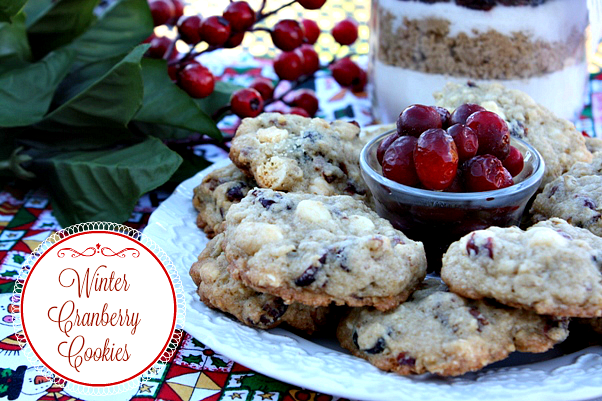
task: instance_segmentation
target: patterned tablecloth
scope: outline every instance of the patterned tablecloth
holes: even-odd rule
[[[69,384],[63,389],[42,376],[36,376],[36,371],[30,367],[16,340],[10,313],[17,308],[17,301],[12,294],[14,281],[27,255],[52,233],[61,228],[53,216],[47,193],[42,190],[29,188],[16,183],[10,183],[1,188],[0,195],[0,399],[6,397],[10,400],[77,400],[69,392]],[[110,398],[116,400],[140,400],[157,399],[179,401],[215,400],[268,401],[326,401],[338,398],[306,390],[275,380],[253,371],[215,352],[203,344],[203,338],[196,339],[185,333],[172,360],[152,371],[152,379],[141,385],[139,389]],[[321,115],[327,119],[342,118],[355,119],[363,125],[371,123],[370,104],[366,94],[355,95],[339,87],[330,78],[321,77],[307,85],[316,89],[321,102]],[[598,132],[602,136],[602,74],[592,75],[589,95],[582,119],[577,124],[579,129],[593,136]],[[259,73],[269,76],[273,73],[268,63],[247,57],[242,59],[232,60],[236,68],[215,67],[214,72],[228,80],[246,84]],[[127,224],[137,229],[143,229],[150,215],[169,194],[158,189],[141,198]],[[225,152],[217,147],[206,145],[197,150],[213,163],[226,156]],[[237,123],[233,117],[225,121],[222,129],[230,129]]]

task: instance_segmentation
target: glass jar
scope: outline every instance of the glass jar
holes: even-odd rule
[[[377,119],[385,123],[395,121],[402,109],[414,103],[434,104],[432,93],[442,89],[447,81],[498,82],[510,88],[518,89],[525,92],[560,117],[574,120],[581,110],[587,82],[587,67],[585,55],[585,33],[588,19],[587,0],[372,0],[371,43],[371,75],[374,109]]]

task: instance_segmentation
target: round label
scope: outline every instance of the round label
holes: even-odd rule
[[[123,233],[111,231],[88,231],[68,235],[47,248],[37,259],[28,273],[21,295],[21,321],[27,343],[41,363],[56,375],[70,382],[93,387],[110,386],[126,382],[145,374],[161,357],[170,343],[176,326],[177,304],[174,286],[164,263],[143,243]]]

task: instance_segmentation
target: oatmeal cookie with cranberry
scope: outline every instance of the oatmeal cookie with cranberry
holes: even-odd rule
[[[441,92],[433,94],[438,105],[452,110],[465,103],[476,103],[498,114],[508,122],[511,135],[524,140],[538,150],[545,160],[545,172],[542,187],[569,170],[572,165],[577,162],[588,162],[592,161],[592,155],[586,146],[585,139],[581,133],[576,130],[574,125],[568,121],[557,117],[547,109],[539,105],[524,93],[517,90],[507,89],[499,84],[462,84],[448,83]]]
[[[426,260],[423,244],[409,239],[360,201],[348,196],[325,196],[277,192],[267,189],[254,189],[239,203],[231,207],[226,217],[226,240],[225,253],[232,275],[254,289],[281,297],[287,302],[299,302],[314,306],[326,306],[330,304],[357,306],[371,305],[383,310],[393,308],[407,298],[426,274]]]
[[[312,307],[297,303],[287,305],[282,298],[256,291],[246,286],[238,280],[233,279],[227,269],[228,264],[223,252],[224,236],[222,232],[209,242],[206,248],[199,256],[198,261],[193,264],[190,270],[190,275],[198,286],[198,293],[201,300],[208,306],[230,314],[246,325],[257,328],[266,329],[272,328],[284,323],[292,327],[312,334],[327,323],[332,316],[328,307]]]
[[[223,229],[222,225],[226,214],[231,205],[238,202],[247,194],[249,190],[257,186],[256,182],[252,179],[248,177],[235,166],[231,164],[228,166],[215,170],[207,175],[203,180],[200,185],[194,188],[193,205],[198,212],[197,219],[197,226],[205,231],[208,237],[212,238],[215,234],[220,233]]]
[[[451,245],[443,257],[441,276],[452,292],[473,299],[492,298],[506,305],[532,310],[539,314],[569,317],[602,317],[602,239],[587,230],[575,227],[560,219],[554,218],[539,223],[524,231],[516,227],[503,228],[495,227],[472,232]]]
[[[530,352],[545,352],[568,337],[568,319],[557,319],[538,315],[529,311],[511,308],[488,301],[467,299],[451,292],[437,279],[431,278],[426,280],[421,289],[415,292],[410,299],[393,310],[382,312],[367,308],[355,308],[340,322],[337,335],[341,345],[356,356],[363,358],[382,370],[391,371],[402,375],[432,373],[443,376],[455,376],[479,369],[494,362],[504,359],[513,351]]]

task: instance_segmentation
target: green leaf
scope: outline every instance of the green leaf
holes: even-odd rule
[[[135,46],[153,33],[153,20],[146,0],[118,0],[110,5],[94,25],[71,43],[69,47],[76,51],[76,63],[81,64],[89,63],[113,57],[129,52]]]
[[[93,11],[99,0],[56,0],[50,4],[47,8],[38,15],[36,19],[28,23],[28,34],[33,53],[35,58],[40,58],[51,51],[72,41],[86,30],[94,20],[94,16]]]
[[[203,360],[203,356],[201,355],[189,355],[182,358],[183,361],[189,364],[195,364],[199,365],[202,364]]]
[[[67,74],[73,61],[73,55],[71,51],[65,50],[60,50],[50,54],[41,61],[26,67],[6,72],[0,76],[0,99],[2,99],[2,107],[0,107],[0,126],[7,127],[26,126],[40,121],[49,108],[55,90]]]
[[[9,22],[11,18],[18,14],[28,0],[0,0],[0,21],[4,21]]]
[[[212,115],[223,106],[229,103],[232,93],[237,90],[243,88],[241,86],[226,82],[220,81],[216,81],[214,92],[209,97],[202,99],[195,99],[196,102],[203,111],[209,115],[213,116]]]
[[[178,169],[173,175],[170,180],[171,183],[178,184],[193,176],[202,170],[203,170],[212,164],[204,158],[200,156],[195,155],[192,151],[184,152],[177,152],[183,158],[183,162]]]
[[[92,66],[86,66],[83,70],[67,77],[64,84],[77,88],[79,92],[75,94],[67,88],[68,94],[56,94],[64,102],[45,117],[40,123],[36,124],[37,129],[59,132],[78,132],[83,135],[87,131],[81,129],[93,127],[97,128],[101,127],[106,135],[110,135],[112,129],[125,130],[126,125],[139,108],[143,98],[143,88],[140,61],[149,45],[141,45],[136,48],[106,72],[97,78],[97,74],[106,70],[107,65],[99,62],[99,69]]]
[[[205,348],[205,345],[201,342],[195,338],[192,338],[192,342],[194,346],[202,348]]]
[[[214,138],[221,138],[221,133],[210,116],[203,112],[191,97],[185,92],[172,83],[167,72],[167,64],[165,60],[160,60],[145,58],[142,62],[142,72],[144,83],[144,97],[142,106],[133,120],[147,123],[160,124],[205,134]]]
[[[213,365],[218,368],[222,368],[227,367],[227,363],[221,359],[214,356],[211,356],[211,360]]]
[[[24,6],[23,11],[26,16],[26,24],[28,28],[34,22],[51,6],[53,0],[28,0]]]
[[[0,23],[0,74],[9,70],[26,66],[31,60],[32,56],[27,37],[25,26],[25,15],[21,13],[13,18],[12,23]]]
[[[25,259],[22,255],[16,254],[14,255],[13,256],[13,262],[17,264],[22,264],[25,260]]]
[[[54,215],[63,227],[84,221],[108,221],[122,223],[129,218],[134,207],[141,195],[156,188],[168,180],[181,162],[181,158],[156,138],[148,137],[144,141],[125,147],[93,151],[57,152],[48,156],[41,154],[35,155],[30,169],[41,181],[46,183],[51,195]]]

